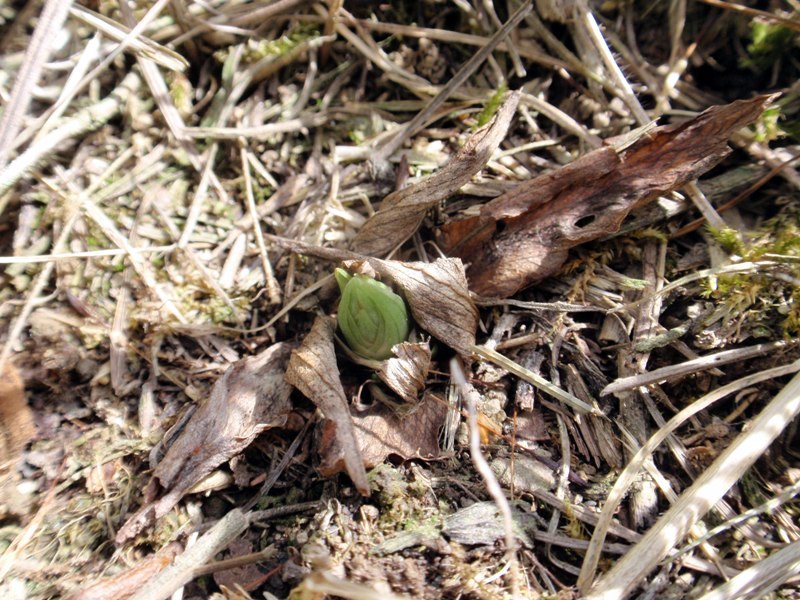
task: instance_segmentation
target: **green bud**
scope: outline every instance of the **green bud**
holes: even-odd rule
[[[365,359],[382,360],[392,357],[391,349],[394,345],[406,341],[410,327],[407,309],[404,300],[384,284],[368,276],[356,274],[352,275],[343,269],[336,269],[335,276],[340,288],[341,296],[338,312],[338,324],[350,349]]]

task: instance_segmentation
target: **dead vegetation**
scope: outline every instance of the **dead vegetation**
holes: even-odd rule
[[[0,374],[0,595],[4,598],[165,598],[180,590],[187,598],[655,598],[797,597],[800,560],[798,414],[800,410],[800,220],[798,38],[800,8],[794,0],[758,7],[713,0],[700,3],[468,2],[151,1],[147,2],[28,0],[0,4]],[[335,266],[388,283],[403,297],[414,327],[390,359],[358,356],[337,335]]]

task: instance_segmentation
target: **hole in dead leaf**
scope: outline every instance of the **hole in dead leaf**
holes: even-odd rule
[[[574,223],[577,228],[582,228],[586,227],[594,222],[596,218],[595,215],[587,215],[580,218]]]

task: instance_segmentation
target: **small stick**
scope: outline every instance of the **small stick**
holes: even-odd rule
[[[683,376],[734,362],[752,359],[789,346],[793,342],[777,341],[747,347],[724,351],[691,360],[675,365],[671,365],[633,376],[618,379],[607,386],[601,392],[602,396],[629,390],[654,383],[675,379]]]
[[[474,466],[484,480],[487,490],[494,500],[502,515],[505,535],[506,558],[509,568],[513,599],[520,598],[519,589],[519,565],[516,554],[517,542],[513,529],[513,519],[510,506],[500,485],[481,451],[480,444],[480,434],[478,428],[478,420],[476,396],[479,396],[475,389],[467,383],[465,375],[458,359],[454,358],[450,360],[451,376],[453,380],[459,387],[468,408],[468,414],[470,453]]]

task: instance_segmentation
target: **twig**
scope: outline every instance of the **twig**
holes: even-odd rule
[[[290,445],[279,462],[271,468],[270,472],[256,495],[253,496],[243,507],[244,510],[251,510],[262,497],[268,494],[274,484],[287,467],[302,442],[315,419],[310,417]]]
[[[232,558],[210,562],[202,566],[195,568],[192,573],[192,579],[219,572],[262,562],[276,556],[278,552],[274,544],[271,544],[260,551]]]
[[[513,527],[513,518],[510,506],[492,470],[481,451],[480,444],[480,434],[478,428],[477,399],[478,394],[473,387],[468,384],[460,362],[456,357],[450,360],[451,376],[455,384],[459,385],[463,397],[468,407],[468,417],[470,449],[470,453],[474,466],[484,480],[487,490],[494,500],[503,518],[506,550],[506,561],[510,568],[510,575],[513,599],[519,598],[519,566],[516,554],[517,542]]]
[[[720,352],[684,362],[676,365],[671,365],[641,374],[618,379],[605,387],[600,394],[605,395],[630,390],[653,383],[672,380],[683,376],[726,364],[750,359],[791,346],[794,342],[776,341]]]
[[[129,253],[123,249],[119,248],[79,252],[24,256],[0,256],[0,264],[29,264],[64,261],[62,260],[69,260],[119,256],[129,254],[166,253],[175,249],[177,245],[172,244],[168,245],[141,247],[133,247]]]
[[[732,579],[706,595],[702,596],[699,600],[727,600],[733,598],[766,598],[770,592],[800,573],[800,541],[795,541],[782,549],[761,560]]]
[[[137,56],[145,57],[154,61],[166,69],[181,72],[189,68],[189,63],[182,55],[167,47],[161,45],[142,35],[144,31],[171,0],[160,0],[150,7],[142,20],[130,29],[105,16],[80,5],[72,7],[71,14],[74,18],[95,29],[106,37],[118,42],[119,44],[94,71],[94,77],[123,51],[130,48]],[[120,10],[125,11],[120,4]]]
[[[699,0],[709,5],[753,17],[761,18],[778,24],[794,31],[800,31],[800,24],[796,19],[786,18],[771,12],[761,10],[749,7],[741,4],[729,2],[722,0]]]
[[[702,536],[681,549],[675,556],[671,557],[672,560],[684,555],[698,545],[725,531],[729,528],[743,526],[748,521],[762,514],[769,513],[774,513],[781,505],[794,499],[800,492],[800,481],[797,482],[783,490],[778,496],[772,498],[758,506],[750,509],[727,520],[719,525],[708,531]],[[781,542],[771,542],[776,546],[782,546]]]
[[[510,33],[532,9],[532,4],[530,0],[526,0],[499,30],[492,37],[489,41],[464,64],[452,78],[426,106],[422,111],[418,112],[410,122],[403,126],[401,130],[378,150],[376,156],[377,161],[386,160],[411,136],[416,133],[452,94],[459,87],[470,77],[492,52]]]
[[[618,507],[645,461],[663,441],[685,422],[717,401],[742,389],[770,379],[794,373],[800,370],[800,359],[791,364],[760,372],[734,381],[700,398],[676,414],[647,441],[631,459],[615,483],[604,504],[603,510],[599,517],[591,542],[584,559],[578,586],[582,589],[586,589],[593,578],[600,556],[600,548],[609,529],[613,524],[613,518]]]
[[[211,529],[198,539],[196,543],[176,558],[173,564],[156,575],[134,594],[129,600],[152,600],[156,598],[167,598],[194,578],[197,568],[211,560],[217,554],[226,548],[245,531],[249,523],[247,515],[238,509],[233,509]]]
[[[721,213],[734,207],[747,198],[796,160],[800,159],[800,155],[796,155],[791,157],[772,168],[755,182],[731,199],[722,204],[716,208],[715,214]],[[675,239],[694,231],[702,226],[706,221],[706,217],[700,217],[670,234],[670,239]]]
[[[640,125],[645,125],[651,120],[640,104],[632,89],[613,56],[585,0],[576,3],[576,14],[579,18],[578,20],[592,41],[617,88],[622,98]]]
[[[0,372],[4,370],[5,363],[9,359],[35,305],[36,300],[40,295],[49,281],[55,267],[55,262],[49,262],[37,276],[31,288],[30,292],[20,313],[11,326],[6,341],[0,354]],[[68,218],[53,248],[57,253],[67,246],[67,242],[78,219],[80,213],[76,211]]]
[[[603,416],[602,412],[586,403],[568,392],[551,383],[545,379],[499,353],[485,346],[474,345],[471,349],[477,355],[503,368],[568,405],[578,412]]]
[[[448,43],[468,45],[482,47],[488,43],[488,37],[441,29],[411,26],[360,19],[356,22],[364,29],[386,33],[398,34],[403,37],[422,38]],[[570,69],[568,64],[536,49],[524,41],[514,44],[514,48],[520,56],[553,69]],[[503,41],[497,45],[496,51],[510,52],[509,42]]]
[[[23,176],[40,161],[47,157],[57,147],[70,139],[91,131],[95,131],[118,115],[130,96],[139,88],[141,81],[135,73],[131,72],[127,74],[120,84],[103,100],[78,112],[71,118],[39,140],[28,148],[0,172],[0,195],[4,194]]]
[[[243,144],[240,149],[240,154],[245,183],[245,188],[248,210],[252,219],[254,235],[258,246],[264,272],[266,290],[269,304],[279,304],[281,300],[281,295],[280,288],[275,278],[272,267],[267,252],[261,227],[256,208],[247,150]]]

